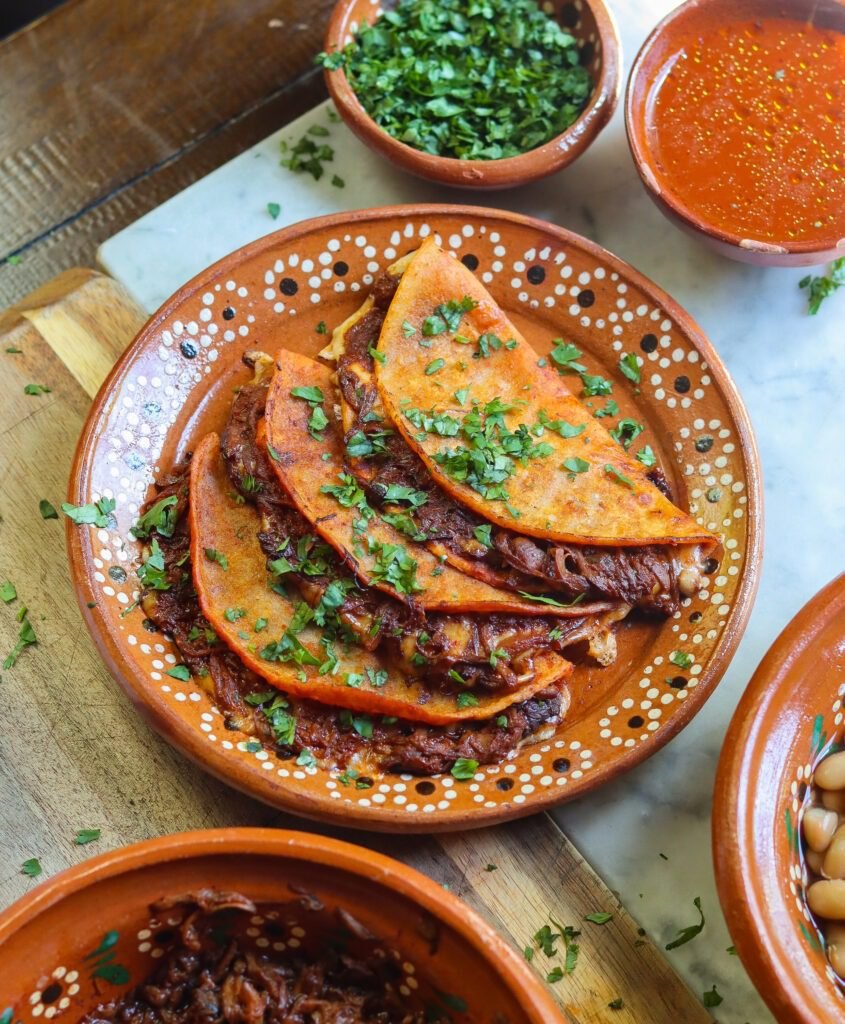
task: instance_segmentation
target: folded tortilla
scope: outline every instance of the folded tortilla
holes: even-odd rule
[[[377,348],[375,371],[378,393],[390,419],[444,490],[482,517],[506,529],[548,540],[598,546],[687,545],[716,546],[717,538],[671,502],[647,477],[645,468],[624,450],[569,390],[561,376],[549,366],[540,366],[535,352],[472,272],[428,238],[409,262],[385,317]],[[419,428],[420,416],[445,415],[459,424],[452,437]]]
[[[332,371],[321,363],[287,349],[276,355],[276,370],[268,394],[265,417],[268,448],[279,483],[314,530],[341,555],[346,565],[364,584],[375,587],[402,601],[413,600],[427,611],[491,613],[517,613],[530,616],[579,617],[609,610],[611,602],[598,602],[570,607],[533,602],[458,571],[446,562],[413,537],[412,505],[401,498],[388,508],[373,509],[344,464],[345,450],[341,429],[332,412],[335,391]],[[324,408],[330,409],[326,426],[320,432],[308,429],[313,406],[301,395],[322,395]],[[401,576],[399,590],[391,581],[385,551],[415,569]],[[402,532],[384,518],[390,516],[412,535]],[[411,496],[416,500],[426,500],[422,492]]]
[[[473,690],[476,705],[458,707],[459,684],[454,693],[427,687],[422,677],[414,677],[358,646],[335,641],[331,653],[322,642],[325,633],[313,623],[294,633],[290,630],[302,605],[271,589],[264,555],[256,539],[261,517],[251,505],[237,501],[220,455],[219,436],[210,433],[196,449],[190,468],[190,503],[191,557],[194,581],[202,611],[222,641],[251,669],[281,691],[354,711],[392,716],[433,724],[445,724],[464,719],[486,719],[548,687],[561,686],[572,670],[572,665],[554,652],[544,651],[533,658],[533,671],[508,692]],[[267,660],[281,649],[289,651],[290,661]]]

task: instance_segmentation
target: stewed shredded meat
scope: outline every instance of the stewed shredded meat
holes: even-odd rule
[[[430,541],[439,542],[464,559],[484,564],[494,573],[497,584],[516,590],[539,591],[550,590],[570,598],[620,600],[648,611],[670,616],[679,606],[678,571],[670,549],[663,545],[640,548],[559,544],[527,537],[498,527],[492,529],[492,548],[478,542],[475,530],[485,522],[457,502],[436,484],[421,460],[414,455],[396,430],[381,440],[386,454],[371,457],[370,476],[359,481],[375,505],[382,504],[387,487],[396,483],[426,492],[427,501],[413,512],[416,523]],[[374,384],[363,385],[353,364],[373,369],[372,347],[376,345],[386,311],[399,280],[386,273],[373,285],[374,306],[345,333],[345,349],[338,361],[338,379],[343,397],[355,414],[354,430],[370,434],[384,431],[384,424],[368,418],[378,398]],[[671,501],[671,491],[662,470],[656,466],[648,477]]]
[[[367,941],[351,931],[349,914],[322,912],[323,940],[285,948],[278,942],[260,947],[249,934],[249,919],[259,908],[244,897],[205,890],[201,902],[187,896],[153,905],[153,912],[181,917],[171,942],[147,978],[128,993],[100,1005],[83,1018],[83,1024],[318,1024],[441,1024],[447,1019],[430,1007],[423,1007],[421,997],[403,998],[398,990],[402,982],[402,964],[372,937]],[[283,934],[276,917],[264,924]],[[358,941],[352,946],[344,937],[353,935]]]

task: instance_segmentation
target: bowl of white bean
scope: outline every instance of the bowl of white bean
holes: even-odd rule
[[[728,730],[719,763],[713,812],[713,850],[719,894],[736,951],[779,1024],[818,1024],[845,1020],[845,710],[845,573],[830,583],[797,614],[771,647],[747,687]]]

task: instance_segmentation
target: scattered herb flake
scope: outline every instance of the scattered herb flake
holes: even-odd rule
[[[279,217],[281,211],[281,207],[279,203],[275,202],[267,202],[267,211],[271,218],[275,220]]]
[[[104,497],[92,504],[87,504],[79,506],[75,506],[69,503],[63,503],[61,507],[63,513],[77,525],[93,525],[99,528],[106,528],[110,525],[112,513],[116,506],[114,499]]]
[[[187,665],[181,664],[174,666],[167,670],[166,674],[181,681],[187,681],[192,677]]]
[[[650,468],[656,465],[657,461],[656,455],[649,445],[646,445],[636,453],[636,458],[641,464],[647,468]]]
[[[623,375],[634,383],[639,384],[641,379],[641,371],[638,359],[635,353],[626,353],[619,360],[618,366]]]
[[[34,878],[39,876],[42,872],[42,866],[38,858],[34,857],[24,861],[21,866],[20,873],[28,877]]]
[[[35,383],[25,385],[24,390],[24,394],[35,396],[51,392],[51,388],[47,387],[47,386]]]
[[[431,375],[435,374],[445,366],[445,360],[441,357],[430,362],[425,368],[425,375],[431,376]]]
[[[54,506],[53,506],[47,499],[41,499],[39,502],[39,509],[42,519],[59,519],[58,513]]]
[[[80,829],[73,840],[76,845],[87,845],[100,839],[101,835],[101,831],[98,827],[93,829]]]
[[[228,571],[229,565],[228,559],[225,555],[213,548],[207,547],[204,550],[205,555],[208,560],[218,563],[224,571]]]
[[[561,468],[565,469],[569,474],[576,475],[586,472],[589,468],[589,462],[579,457],[571,457],[564,460]]]
[[[479,763],[476,759],[458,758],[454,763],[450,771],[451,776],[460,781],[466,781],[472,779],[479,767]]]
[[[635,488],[632,480],[610,464],[606,464],[603,466],[605,473],[617,480],[621,484],[633,490]]]
[[[705,924],[705,918],[702,910],[700,897],[696,897],[693,902],[695,907],[699,913],[700,919],[699,923],[680,929],[677,937],[665,946],[666,951],[673,950],[691,941],[701,933]]]
[[[723,997],[718,993],[715,983],[711,990],[704,992],[702,996],[703,1005],[707,1008],[714,1008],[720,1005],[723,1001]]]
[[[17,592],[15,586],[11,581],[7,580],[0,587],[0,599],[7,604],[13,602],[17,597]]]
[[[685,669],[689,668],[694,662],[693,656],[686,652],[675,650],[669,655],[669,661],[680,668]]]
[[[834,293],[845,284],[845,257],[840,257],[831,263],[827,275],[807,275],[799,281],[799,288],[807,289],[808,303],[808,314],[817,315],[825,299]]]
[[[585,915],[584,920],[597,925],[604,925],[613,919],[613,914],[608,912],[596,912]]]

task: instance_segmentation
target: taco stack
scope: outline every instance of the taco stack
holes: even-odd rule
[[[226,720],[304,766],[329,765],[363,788],[384,771],[471,774],[480,764],[501,762],[521,744],[553,732],[570,704],[568,685],[575,661],[606,665],[615,658],[615,625],[631,613],[670,616],[699,583],[703,563],[719,542],[673,502],[663,472],[639,462],[569,389],[563,376],[544,363],[469,270],[429,240],[384,273],[360,309],[335,330],[319,361],[288,351],[246,354],[254,379],[238,390],[221,434],[209,434],[149,503],[135,531],[147,545],[141,572],[145,613],[176,642],[189,672],[206,682]]]

